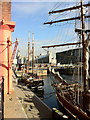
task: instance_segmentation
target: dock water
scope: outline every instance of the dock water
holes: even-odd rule
[[[67,118],[64,118],[65,114],[59,111],[62,111],[60,110],[56,107],[57,108],[54,108],[55,104],[56,104],[55,100],[51,97],[50,99],[47,99],[49,103],[50,104],[54,104],[54,106],[52,107],[51,107],[46,103],[48,102],[43,101],[35,94],[22,83],[23,84],[17,84],[18,82],[17,83],[17,78],[13,72],[13,93],[10,95],[5,95],[4,113],[4,118],[6,118],[6,120],[13,120],[11,119],[17,120],[21,120],[19,119],[24,120],[67,120],[65,119],[69,120],[68,117],[66,116]],[[45,85],[46,83],[45,87],[44,85],[45,89],[49,90],[50,93],[50,89],[51,89],[52,92],[52,88],[49,89],[48,88],[47,83],[49,86],[49,82],[52,80],[48,81],[47,82],[48,78],[47,80],[45,78]],[[53,108],[56,109],[57,110],[53,110]],[[48,91],[45,91],[46,94]]]

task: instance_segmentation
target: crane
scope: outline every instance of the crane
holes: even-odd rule
[[[11,65],[12,65],[15,55],[17,49],[18,43],[17,37],[16,40],[13,44],[12,42],[13,45],[15,43],[14,49],[12,54],[11,61]]]

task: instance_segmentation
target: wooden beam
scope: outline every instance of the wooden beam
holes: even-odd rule
[[[82,31],[86,33],[88,33],[89,32],[90,34],[90,29],[77,29],[76,27],[75,32],[76,32],[80,33],[81,35]]]
[[[50,25],[54,23],[63,22],[73,20],[80,19],[82,17],[79,16],[77,17],[69,18],[60,20],[48,22],[44,23],[44,26],[46,24],[50,24]],[[86,16],[84,17],[86,18],[90,18],[90,15]]]
[[[75,6],[68,8],[66,8],[62,10],[58,10],[50,12],[49,13],[49,14],[58,13],[59,13],[71,10],[79,9],[81,6],[80,4],[79,6]],[[90,6],[90,2],[89,4],[85,4],[82,6],[86,7]]]
[[[70,43],[64,44],[54,45],[46,46],[42,46],[42,48],[45,48],[56,47],[64,46],[73,45],[81,44],[81,42],[77,42],[75,43]]]

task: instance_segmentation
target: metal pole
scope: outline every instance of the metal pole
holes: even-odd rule
[[[2,120],[4,120],[4,77],[2,77],[2,83],[1,90],[2,88],[1,93],[1,98],[2,104],[1,102],[2,106]]]
[[[10,53],[9,55],[10,47],[10,40],[8,38],[7,42],[8,46],[7,48],[8,60],[8,94],[9,94],[10,82]]]

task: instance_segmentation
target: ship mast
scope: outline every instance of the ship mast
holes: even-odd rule
[[[75,32],[79,32],[81,36],[82,40],[80,43],[75,43],[73,44],[78,44],[82,43],[82,62],[83,78],[83,85],[82,100],[82,105],[81,105],[83,109],[87,114],[88,115],[90,116],[90,93],[89,89],[90,85],[89,79],[90,81],[89,74],[89,68],[90,70],[89,64],[89,60],[90,62],[89,58],[90,42],[90,33],[89,35],[87,34],[88,37],[86,39],[86,33],[89,32],[90,32],[90,30],[86,30],[85,27],[85,18],[90,18],[90,13],[87,17],[87,15],[85,15],[84,7],[90,6],[90,3],[86,4],[83,4],[83,0],[81,0],[81,5],[74,7],[68,8],[61,10],[49,12],[49,14],[55,13],[59,13],[70,10],[74,10],[80,8],[81,8],[81,15],[77,17],[64,19],[59,20],[55,21],[52,21],[44,23],[45,24],[50,24],[50,25],[54,23],[62,22],[67,21],[79,19],[81,20],[81,29],[76,29]],[[66,46],[66,44],[61,44],[63,45],[56,45],[46,46],[42,46],[42,48],[56,47],[61,46]],[[71,43],[68,44],[71,45]],[[79,103],[79,98],[78,101]],[[79,94],[79,91],[78,92]]]
[[[83,64],[83,77],[84,85],[83,83],[84,92],[87,92],[88,86],[88,80],[89,76],[88,67],[89,69],[88,64],[89,59],[88,57],[88,53],[87,49],[88,51],[88,46],[86,38],[86,35],[84,31],[83,31],[85,28],[85,15],[84,11],[83,0],[81,0],[81,15],[82,29],[81,33],[82,41],[82,47],[83,45],[82,51],[83,55],[82,53],[82,58],[83,62],[82,60]]]
[[[34,73],[34,33],[32,33],[32,76]]]
[[[88,46],[86,44],[87,40],[86,39],[85,30],[86,32],[85,27],[85,20],[84,22],[85,18],[90,18],[90,15],[85,15],[84,11],[84,7],[89,7],[90,6],[89,2],[88,4],[83,4],[83,0],[81,0],[81,5],[72,7],[71,8],[67,8],[62,10],[60,10],[49,12],[49,14],[60,13],[71,10],[73,10],[81,8],[81,16],[76,17],[72,18],[63,19],[55,21],[52,21],[44,23],[45,24],[51,24],[61,22],[70,21],[78,19],[81,19],[82,28],[81,29],[79,32],[81,33],[82,41],[82,47],[83,45],[82,52],[83,50],[82,54],[83,53],[82,57],[83,61],[82,60],[83,64],[83,73],[84,85],[83,83],[84,92],[88,91],[87,90],[88,82],[89,73],[88,75],[88,62],[87,53],[88,55],[87,50]],[[56,47],[61,46],[63,45],[52,45],[50,46],[43,46],[42,48]]]
[[[30,31],[28,34],[28,55],[27,68],[27,73],[29,73],[30,60]]]
[[[86,83],[87,77],[87,73],[88,75],[86,68],[87,67],[86,60],[87,60],[86,57],[86,51],[85,38],[85,34],[82,30],[81,32],[82,40],[82,47],[83,45],[82,52],[82,58],[83,62],[82,60],[83,64],[83,74],[84,86],[83,85],[84,89],[84,93],[86,91],[87,87]],[[81,22],[82,27],[81,25],[83,31],[84,28],[85,30],[85,20],[84,22],[85,18],[84,16],[86,15],[84,13],[83,0],[81,0],[81,20],[82,24]]]

